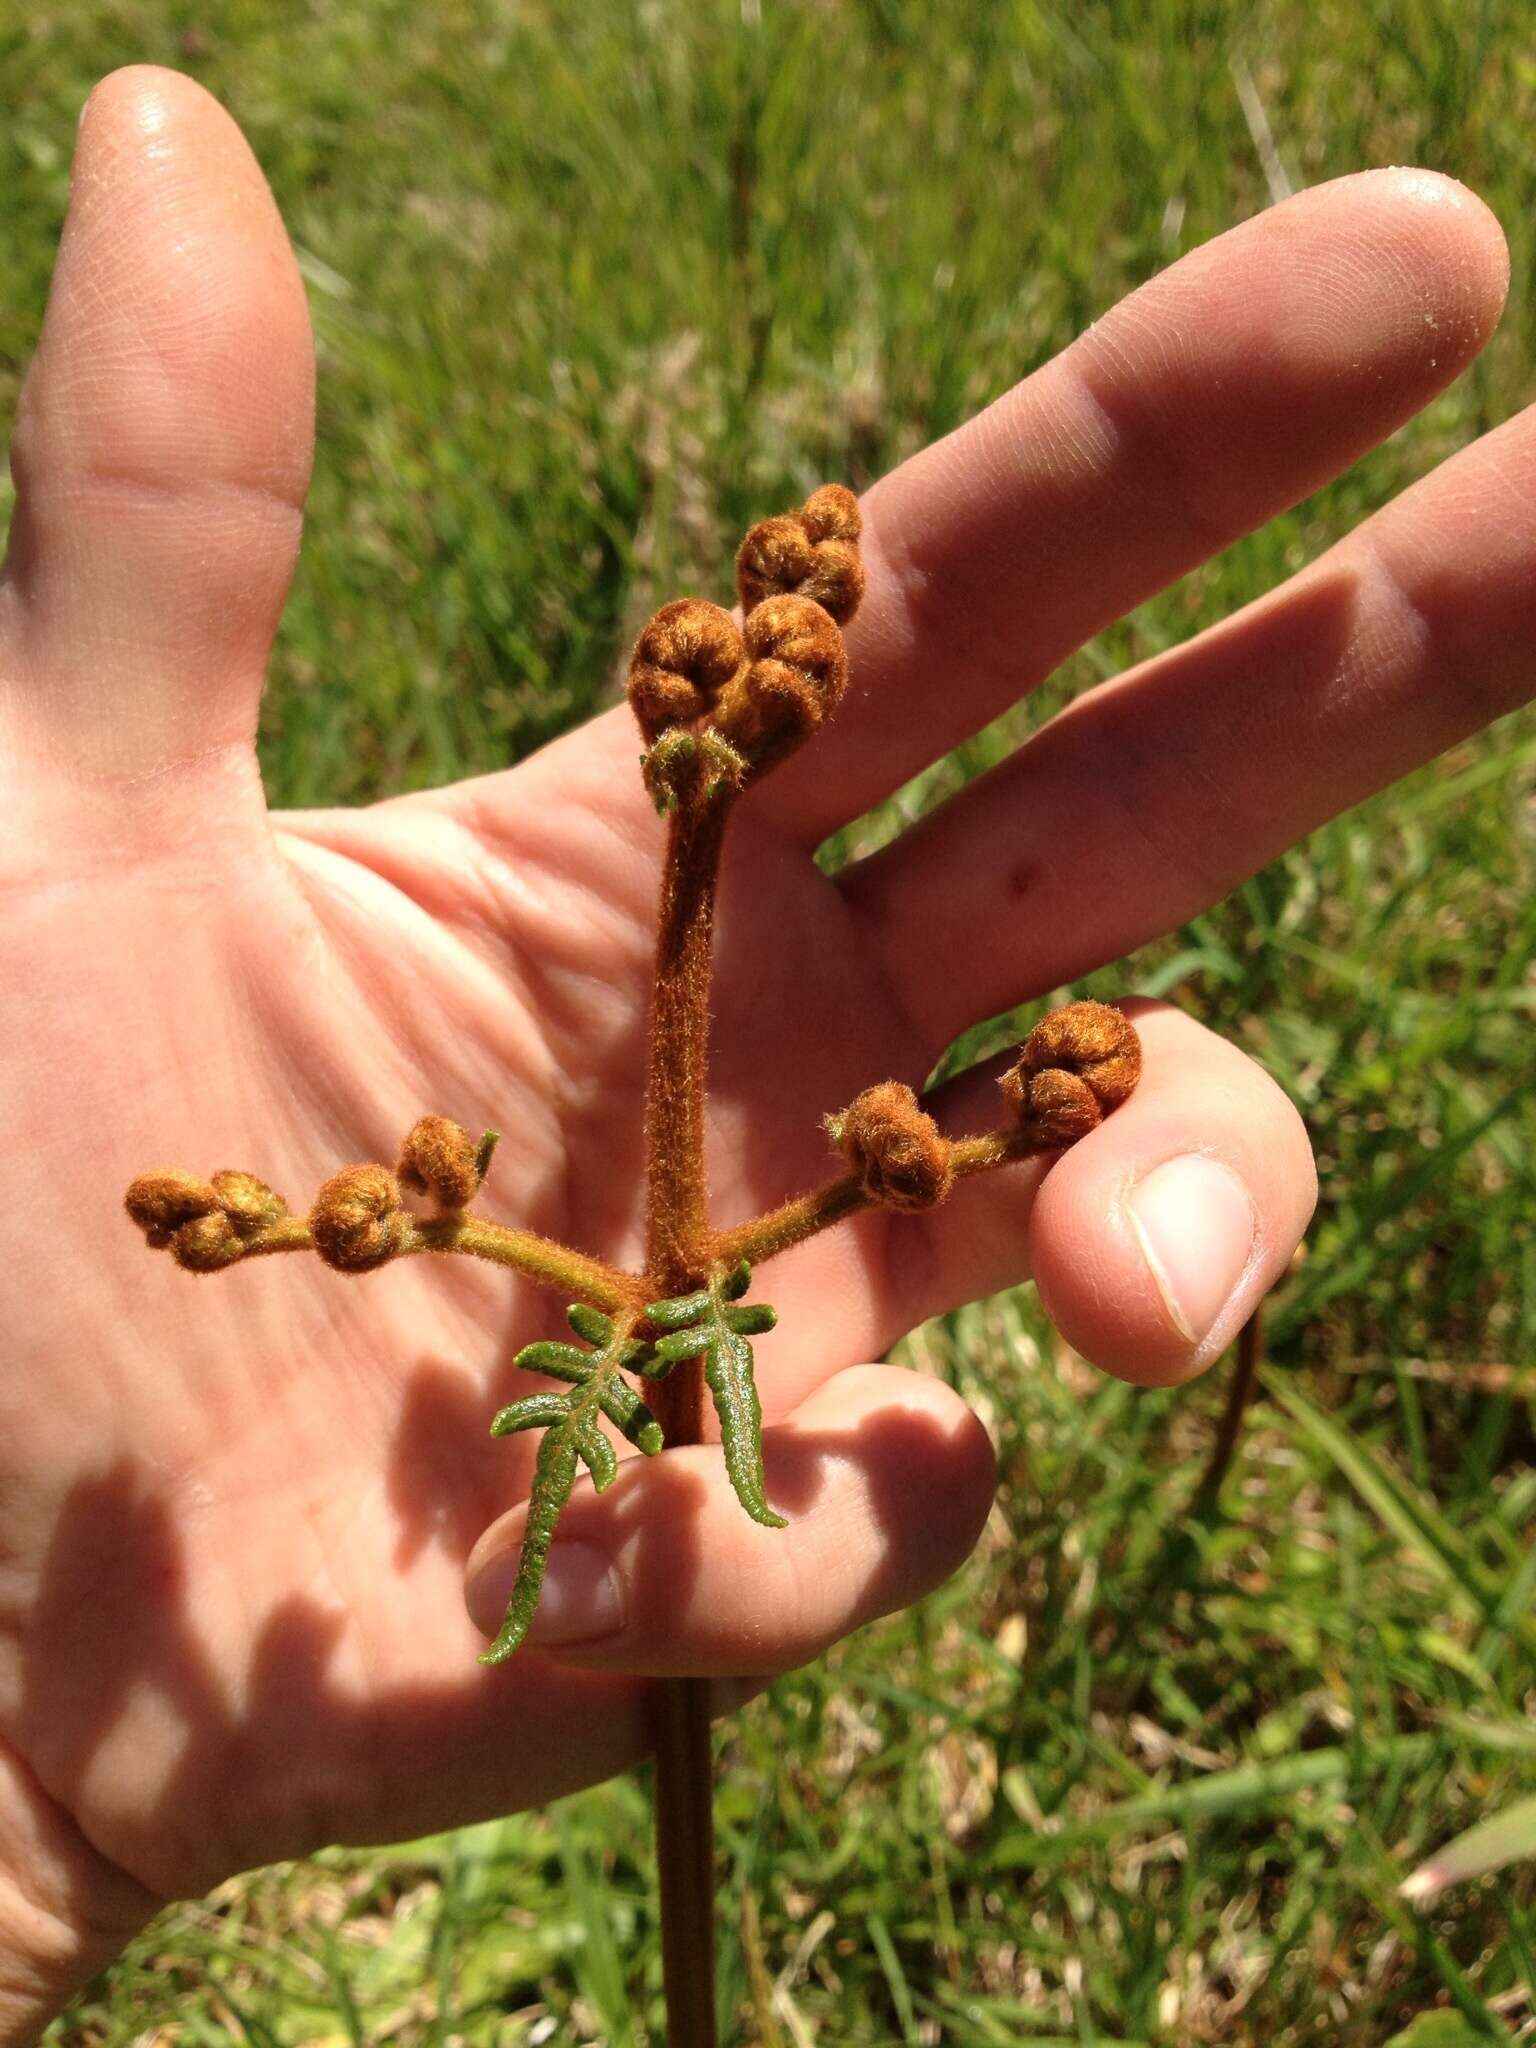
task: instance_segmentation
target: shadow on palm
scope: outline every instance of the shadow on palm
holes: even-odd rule
[[[384,1572],[354,1606],[319,1584],[250,1582],[243,1607],[249,1652],[233,1658],[194,1615],[193,1586],[219,1542],[217,1505],[206,1526],[192,1525],[150,1462],[124,1453],[76,1479],[58,1513],[31,1609],[17,1712],[18,1735],[50,1793],[75,1813],[97,1847],[162,1897],[179,1896],[258,1863],[305,1853],[329,1841],[365,1843],[486,1817],[504,1808],[507,1746],[522,1755],[526,1804],[540,1803],[634,1763],[647,1746],[644,1682],[563,1668],[532,1652],[504,1671],[409,1653],[412,1640],[429,1632],[422,1594],[434,1587],[457,1595],[461,1546],[474,1527],[457,1471],[422,1447],[449,1444],[475,1407],[467,1385],[426,1360],[408,1373],[379,1529],[402,1564],[439,1556],[444,1570],[399,1581]],[[639,1598],[657,1624],[687,1608],[699,1563],[691,1532],[702,1488],[696,1475],[673,1464],[610,1504],[616,1541],[633,1543]],[[895,1412],[878,1418],[868,1451],[881,1521],[923,1511],[921,1474],[931,1463],[935,1423]],[[779,1457],[769,1436],[769,1484],[788,1514],[813,1515],[847,1452],[844,1438],[801,1432],[791,1456]],[[230,1531],[247,1557],[259,1551],[259,1520]]]

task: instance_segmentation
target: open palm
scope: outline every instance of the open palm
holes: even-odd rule
[[[628,1264],[640,1249],[642,1047],[661,832],[640,787],[629,716],[615,712],[509,773],[364,810],[268,818],[251,747],[260,679],[293,564],[310,452],[312,357],[301,288],[262,178],[226,115],[185,78],[134,69],[97,88],[81,131],[70,222],[13,445],[19,504],[0,608],[6,1286],[0,1466],[0,1938],[30,1958],[35,2011],[162,1899],[329,1839],[390,1839],[551,1796],[622,1767],[646,1747],[646,1674],[780,1669],[941,1579],[970,1548],[991,1497],[986,1438],[946,1388],[862,1362],[923,1316],[1034,1272],[1061,1327],[1096,1362],[1145,1382],[1184,1378],[1215,1358],[1293,1250],[1314,1195],[1300,1124],[1262,1074],[1171,1010],[1141,1014],[1148,1075],[1131,1104],[1054,1168],[991,1175],[927,1218],[873,1216],[787,1256],[767,1287],[785,1324],[761,1349],[769,1496],[792,1517],[783,1534],[747,1522],[707,1448],[631,1463],[609,1494],[572,1500],[533,1649],[496,1672],[474,1663],[516,1547],[527,1451],[485,1436],[520,1344],[555,1331],[558,1305],[502,1271],[433,1258],[347,1279],[299,1257],[196,1280],[147,1255],[119,1211],[120,1189],[146,1166],[249,1167],[300,1206],[338,1164],[383,1158],[423,1110],[504,1132],[482,1207]],[[1486,211],[1448,180],[1379,172],[1306,194],[1177,265],[984,417],[890,477],[865,498],[870,594],[850,639],[856,685],[833,728],[743,805],[722,883],[711,1165],[716,1221],[732,1222],[826,1174],[819,1118],[887,1074],[917,1082],[965,1024],[1101,963],[1201,908],[1312,825],[1519,700],[1528,683],[1533,428],[1520,420],[1449,465],[1260,606],[1079,704],[937,816],[833,882],[809,858],[817,841],[993,715],[1111,617],[1322,481],[1423,404],[1487,338],[1503,293],[1502,242]],[[996,1120],[975,1076],[942,1105],[954,1129]]]

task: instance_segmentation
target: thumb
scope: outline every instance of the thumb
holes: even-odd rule
[[[1213,1364],[1285,1270],[1316,1204],[1317,1181],[1307,1134],[1298,1113],[1273,1080],[1238,1050],[1171,1007],[1136,1001],[1127,1005],[1143,1042],[1143,1080],[1125,1106],[1062,1157],[1043,1182],[1030,1222],[1030,1260],[1043,1305],[1058,1328],[1083,1355],[1122,1377],[1143,1385],[1179,1384]]]
[[[780,1672],[809,1660],[851,1629],[913,1601],[949,1577],[974,1547],[990,1508],[996,1476],[991,1447],[979,1421],[944,1383],[899,1368],[863,1366],[837,1373],[763,1436],[768,1497],[787,1517],[787,1527],[770,1530],[748,1519],[731,1491],[718,1445],[678,1448],[656,1459],[630,1458],[602,1496],[586,1485],[574,1492],[562,1516],[528,1643],[586,1667],[646,1675],[734,1676]],[[522,1507],[489,1527],[466,1565],[466,1598],[471,1618],[490,1636],[499,1628],[514,1583],[526,1520]]]
[[[1134,1000],[1124,1006],[1142,1040],[1142,1078],[1127,1102],[1047,1167],[1035,1161],[969,1182],[918,1221],[926,1238],[906,1262],[917,1282],[897,1299],[902,1328],[1033,1275],[1045,1311],[1067,1341],[1089,1361],[1138,1385],[1180,1384],[1213,1364],[1286,1268],[1312,1214],[1318,1183],[1302,1119],[1274,1081],[1238,1049],[1167,1004]],[[941,1118],[959,1129],[981,1128],[996,1117],[998,1061],[969,1071],[936,1093]]]
[[[67,218],[38,349],[22,393],[11,451],[18,498],[0,608],[0,682],[13,723],[46,751],[92,774],[138,776],[253,737],[262,676],[296,557],[312,447],[313,351],[302,284],[266,182],[233,120],[191,79],[154,67],[115,71],[92,92],[80,120]]]

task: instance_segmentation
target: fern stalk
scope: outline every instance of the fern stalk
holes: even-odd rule
[[[695,777],[670,821],[659,915],[648,1054],[646,1113],[647,1207],[646,1268],[658,1294],[677,1294],[701,1281],[709,1231],[704,1143],[715,889],[731,800],[724,791],[705,797]],[[713,2048],[716,2041],[712,1766],[708,1685],[703,1679],[658,1680],[654,1698],[656,1835],[669,2048]],[[651,1397],[669,1447],[702,1442],[705,1390],[702,1359],[683,1359]]]
[[[703,1281],[709,1231],[704,1144],[715,888],[731,802],[725,791],[706,796],[696,775],[671,819],[659,916],[649,1040],[646,1104],[647,1233],[645,1267],[657,1295],[679,1294]],[[699,1440],[696,1435],[680,1439],[667,1430],[668,1442]]]

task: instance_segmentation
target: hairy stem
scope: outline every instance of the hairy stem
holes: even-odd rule
[[[501,1225],[466,1213],[457,1212],[433,1218],[412,1219],[394,1258],[426,1253],[469,1255],[508,1267],[552,1289],[611,1314],[635,1314],[646,1297],[643,1279],[536,1233]],[[239,1259],[285,1252],[312,1251],[316,1242],[308,1223],[302,1217],[289,1217],[271,1226],[242,1246]]]
[[[646,1261],[648,1281],[658,1297],[679,1293],[703,1280],[709,1244],[704,1146],[710,984],[715,887],[731,799],[723,790],[708,798],[689,791],[671,820],[661,899],[650,1032],[646,1098],[647,1215]]]
[[[745,1258],[755,1267],[762,1261],[829,1228],[849,1216],[873,1205],[857,1174],[848,1173],[717,1236],[713,1254],[721,1264],[730,1266]]]
[[[413,1221],[402,1251],[406,1255],[420,1252],[465,1254],[507,1266],[544,1285],[612,1314],[635,1310],[645,1296],[640,1278],[536,1233],[494,1223],[470,1214],[458,1212],[435,1218]]]
[[[670,825],[659,917],[649,1043],[646,1100],[647,1205],[646,1284],[654,1299],[678,1294],[704,1280],[711,1244],[704,1153],[714,898],[730,802],[724,790],[706,798],[698,786],[685,792]],[[714,1856],[708,1686],[704,1680],[660,1680],[653,1689],[656,1823],[669,2048],[715,2048]],[[702,1441],[705,1387],[702,1362],[690,1359],[654,1388],[653,1406],[669,1448]]]
[[[820,1233],[861,1210],[876,1205],[856,1173],[847,1173],[747,1222],[715,1235],[711,1254],[718,1263],[729,1268],[745,1257],[753,1266]],[[953,1143],[949,1157],[956,1178],[963,1178],[1056,1148],[1042,1146],[1025,1131],[1015,1128],[1003,1128]]]
[[[242,1258],[291,1251],[313,1250],[314,1240],[306,1220],[301,1217],[287,1216],[269,1226],[244,1246],[241,1254]]]

